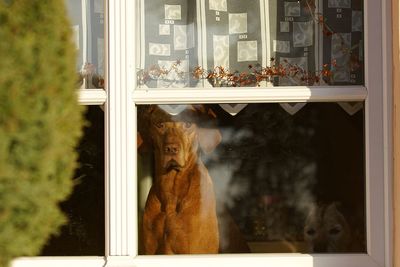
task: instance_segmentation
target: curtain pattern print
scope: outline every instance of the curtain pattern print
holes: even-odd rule
[[[165,75],[164,79],[151,79],[143,86],[152,88],[175,87],[182,87],[195,86],[189,74],[189,70],[199,65],[198,56],[198,41],[196,36],[197,30],[196,5],[196,1],[190,1],[176,0],[172,1],[158,0],[148,0],[141,2],[144,6],[142,16],[142,23],[144,23],[144,33],[142,33],[142,48],[143,58],[141,64],[141,69],[149,69],[157,65],[162,69],[167,69],[176,68],[176,71],[172,71]],[[173,64],[177,62],[179,60],[179,64]]]
[[[363,61],[363,14],[362,10],[363,0],[329,0],[324,2],[323,9],[323,13],[326,23],[330,27],[329,32],[323,35],[323,62],[334,62],[333,79],[332,83],[342,85],[349,84],[362,85],[364,80],[362,63]]]
[[[210,78],[195,79],[193,73],[197,68],[216,73],[222,70],[232,74],[250,73],[255,67],[270,67],[291,69],[297,72],[304,72],[303,75],[275,75],[271,80],[257,84],[263,86],[289,86],[304,85],[304,75],[315,75],[326,69],[328,75],[318,81],[318,85],[362,85],[364,81],[363,72],[363,0],[250,0],[246,1],[238,0],[142,0],[141,17],[141,60],[138,72],[139,85],[143,88],[216,87]],[[304,105],[285,104],[281,106],[291,113],[296,112]],[[232,115],[237,111],[232,111],[234,104],[225,105]],[[347,110],[349,114],[354,113],[354,105],[341,105],[342,107],[352,106],[351,110]],[[251,82],[248,86],[254,86]]]
[[[205,2],[205,16],[203,20],[203,25],[206,30],[205,33],[206,45],[204,51],[204,56],[206,57],[204,69],[212,69],[219,66],[232,71],[237,71],[241,72],[247,70],[249,65],[255,65],[262,62],[262,44],[261,23],[260,0],[249,0],[245,3],[241,0],[210,0]]]
[[[316,46],[319,46],[316,42],[316,28],[318,26],[313,19],[313,10],[310,9],[307,1],[293,1],[269,0],[269,4],[270,42],[270,52],[274,60],[273,64],[291,65],[295,65],[307,71],[316,72]],[[279,86],[291,86],[299,84],[298,76],[289,77],[279,77],[274,80],[274,85]]]

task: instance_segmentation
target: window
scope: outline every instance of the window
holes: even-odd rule
[[[191,238],[187,245],[190,249],[183,251],[183,242],[171,240],[163,242],[153,240],[152,234],[156,234],[156,225],[165,223],[165,232],[175,230],[173,212],[170,216],[171,226],[159,219],[163,212],[155,212],[150,199],[157,198],[162,205],[175,207],[183,219],[187,211],[186,232],[212,230],[206,226],[211,216],[216,216],[219,242],[218,253],[288,253],[292,252],[311,253],[365,253],[365,200],[363,111],[350,115],[336,103],[309,103],[294,114],[290,114],[279,104],[254,103],[245,106],[241,105],[242,110],[232,116],[231,106],[214,104],[178,106],[184,110],[177,115],[170,115],[165,112],[170,106],[162,105],[138,106],[138,128],[143,141],[139,147],[138,166],[139,206],[140,216],[144,221],[140,223],[139,242],[141,254],[168,253],[168,244],[181,253],[192,253],[195,249],[195,235]],[[201,168],[201,163],[190,165],[190,156],[196,152],[208,170],[199,173],[207,173],[212,181],[209,190],[215,192],[215,203],[208,203],[205,198],[212,202],[213,197],[195,186],[196,179],[205,179],[188,173]],[[199,194],[198,199],[208,204],[201,204],[198,210],[208,214],[203,220],[199,218],[200,225],[189,226],[194,211],[196,187]],[[169,188],[168,179],[171,184],[180,183],[182,189],[188,186],[187,192]],[[197,142],[201,146],[197,149],[184,148]],[[192,137],[188,143],[184,138],[198,132],[198,138]],[[178,196],[177,200],[167,195],[171,190]],[[201,113],[202,108],[214,116],[206,116]],[[184,122],[183,127],[179,127],[179,122]],[[170,121],[175,121],[178,125],[172,125]]]
[[[85,128],[84,135],[78,148],[79,156],[79,167],[74,176],[75,186],[73,193],[65,202],[61,203],[61,207],[68,219],[68,223],[62,227],[59,235],[53,236],[50,239],[42,250],[41,255],[46,256],[100,256],[104,255],[105,231],[104,210],[104,138],[104,112],[97,106],[89,106],[86,115],[86,119],[89,125]]]
[[[105,118],[106,162],[105,224],[106,228],[105,257],[76,257],[21,259],[15,261],[14,266],[55,266],[69,265],[80,266],[143,266],[147,265],[202,266],[206,265],[337,266],[390,266],[391,259],[390,226],[390,141],[390,56],[390,1],[365,0],[356,9],[353,5],[359,1],[250,1],[245,6],[236,0],[216,1],[167,1],[143,0],[139,1],[109,1],[104,10],[104,20],[106,26],[105,90],[93,83],[97,89],[80,89],[81,104],[104,105]],[[235,187],[240,194],[230,200],[229,215],[251,253],[242,249],[209,255],[143,255],[142,248],[141,224],[143,208],[150,186],[149,179],[154,171],[151,150],[143,154],[139,145],[148,135],[142,133],[138,135],[146,121],[141,116],[148,107],[166,108],[169,116],[184,116],[177,108],[201,105],[215,114],[216,121],[213,125],[213,115],[205,121],[221,131],[222,140],[212,153],[202,155],[202,159],[213,179],[216,172],[236,179],[237,186],[219,187],[214,181],[215,189],[230,190],[227,195],[233,196]],[[305,220],[300,219],[299,210],[291,210],[309,188],[311,196],[324,197],[328,200],[351,197],[352,203],[361,202],[361,238],[365,245],[353,251],[348,250],[335,253],[311,253],[305,241],[305,235],[311,235],[316,229],[304,228]],[[334,34],[347,24],[337,24],[338,29],[327,37],[323,33],[327,24],[315,22],[309,26],[312,14],[305,15],[311,3],[326,20],[362,19],[363,30],[349,38]],[[277,75],[256,78],[257,67],[272,71],[290,70],[297,73],[289,77]],[[354,59],[339,51],[358,48],[357,68],[350,69],[339,63]],[[341,39],[338,51],[339,56],[332,57],[332,49],[326,49],[337,38]],[[304,181],[314,182],[314,186],[301,188],[298,184],[303,171]],[[302,40],[284,39],[297,31],[304,32]],[[268,224],[264,218],[278,215],[286,215]],[[290,183],[284,184],[278,182],[285,176],[293,178]],[[195,69],[201,71],[196,80],[189,74]],[[235,37],[233,48],[227,43],[231,35]],[[216,52],[217,48],[230,53],[228,57]],[[220,76],[222,69],[217,66],[225,66],[224,71],[231,71]],[[264,133],[265,129],[283,134]],[[95,7],[97,1],[86,1]],[[244,82],[237,88],[233,82]],[[286,58],[298,58],[296,63]],[[294,199],[288,199],[288,195],[296,195]],[[174,38],[187,41],[174,42]],[[241,23],[245,16],[248,23]],[[305,177],[317,177],[315,181]],[[352,188],[362,189],[356,193]],[[332,72],[335,66],[340,71]]]
[[[77,53],[76,67],[78,80],[77,88],[81,89],[81,103],[88,106],[85,117],[88,124],[84,130],[84,135],[78,148],[79,156],[79,167],[76,171],[74,179],[75,187],[72,195],[60,205],[68,219],[68,223],[60,229],[60,235],[52,236],[41,252],[41,256],[103,256],[105,244],[105,205],[104,186],[105,172],[104,164],[105,160],[104,137],[104,112],[99,106],[91,104],[101,104],[101,97],[96,100],[100,103],[93,103],[85,95],[104,94],[105,54],[104,45],[104,1],[84,0],[64,0],[70,20]]]
[[[371,240],[377,233],[374,224],[385,224],[385,214],[375,213],[373,206],[377,204],[375,186],[384,176],[373,182],[379,168],[377,159],[372,159],[372,150],[383,151],[370,139],[374,137],[371,117],[375,98],[385,88],[378,84],[380,70],[371,73],[372,46],[372,1],[253,1],[242,4],[237,1],[182,1],[178,2],[142,1],[138,8],[140,16],[139,29],[142,37],[136,63],[138,80],[133,96],[137,109],[138,129],[145,144],[147,140],[140,131],[147,132],[147,139],[156,139],[158,134],[148,129],[153,117],[145,118],[146,108],[163,109],[161,127],[167,131],[171,125],[165,125],[170,121],[189,121],[183,107],[201,104],[215,113],[218,127],[222,132],[222,142],[211,155],[202,155],[202,159],[213,179],[218,206],[221,178],[230,177],[229,186],[221,186],[227,200],[229,217],[236,223],[235,239],[230,244],[229,233],[227,253],[267,253],[262,256],[240,255],[195,257],[199,265],[217,262],[240,265],[242,260],[255,265],[262,264],[255,259],[261,257],[263,263],[279,261],[283,267],[295,258],[299,265],[330,265],[342,260],[345,265],[374,265],[374,260],[384,266],[385,254],[379,255],[378,240]],[[301,198],[307,196],[307,186],[299,189],[302,174],[314,169],[295,157],[303,148],[309,152],[313,147],[320,150],[313,155],[320,159],[326,154],[326,162],[315,160],[317,173],[311,196],[321,201],[350,198],[355,207],[350,217],[359,217],[365,224],[358,224],[363,245],[353,249],[331,251],[321,248],[309,237],[318,231],[309,220],[298,214]],[[144,202],[152,180],[156,184],[159,160],[153,158],[169,158],[163,154],[176,147],[164,143],[165,152],[138,152],[139,221],[146,212]],[[301,145],[308,140],[295,130],[296,119],[302,117],[298,122],[307,124],[312,120],[311,109],[321,116],[316,121],[327,123],[327,130],[316,130],[314,137],[321,134],[321,144]],[[154,253],[151,248],[146,253],[146,241],[146,234],[139,229],[139,255],[135,258],[138,263],[186,263],[191,257],[167,256],[152,257],[144,254]],[[339,117],[323,117],[328,109],[337,115],[343,112],[345,120],[356,133],[352,142],[350,135]],[[174,250],[173,245],[160,241],[161,245],[154,249],[156,254],[167,254]],[[248,247],[230,250],[229,246],[243,240]],[[265,134],[269,127],[287,127]],[[280,185],[285,175],[294,179]],[[179,161],[165,168],[180,168]],[[331,139],[335,151],[327,149]],[[297,200],[293,188],[301,191]],[[220,230],[232,229],[220,223]],[[346,145],[340,141],[342,137],[352,145]],[[334,235],[338,232],[333,228],[327,231]],[[289,192],[291,199],[283,192],[283,187]],[[343,162],[351,163],[351,167],[344,167]],[[306,160],[306,152],[298,158]],[[309,242],[314,243],[314,248],[310,251]],[[311,259],[304,255],[313,251]],[[291,165],[290,156],[298,166]],[[187,42],[180,42],[182,34]],[[139,228],[147,226],[139,222]],[[331,209],[328,204],[325,213]],[[296,252],[291,255],[281,253]],[[317,252],[326,252],[323,256]],[[287,75],[292,70],[294,75]],[[285,111],[295,114],[290,116]]]

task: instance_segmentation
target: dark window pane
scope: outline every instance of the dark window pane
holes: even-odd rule
[[[65,214],[68,219],[68,223],[61,228],[60,235],[51,237],[47,244],[43,249],[41,254],[44,256],[74,256],[97,255],[104,255],[105,239],[104,174],[104,112],[97,106],[89,106],[86,115],[86,120],[90,123],[85,129],[83,138],[78,148],[79,154],[79,167],[76,171],[74,180],[76,185],[72,194],[67,200],[60,205]]]
[[[138,106],[139,152],[138,160],[140,227],[140,245],[142,254],[193,253],[230,253],[319,252],[329,253],[350,252],[365,253],[365,182],[364,159],[364,124],[363,103],[298,103],[288,104],[262,104],[184,105]]]

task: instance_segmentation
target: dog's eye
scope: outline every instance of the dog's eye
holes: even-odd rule
[[[307,235],[312,236],[317,232],[315,230],[311,228],[312,229],[310,229],[306,231]]]
[[[341,229],[337,227],[333,228],[332,227],[329,231],[329,234],[332,235],[336,235],[340,233],[341,231]]]
[[[190,128],[192,125],[192,123],[190,122],[185,122],[184,125],[185,128]]]
[[[160,129],[164,128],[164,123],[158,122],[157,124],[156,122],[156,127]]]

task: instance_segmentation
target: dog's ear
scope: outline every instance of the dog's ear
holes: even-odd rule
[[[203,128],[199,128],[198,131],[198,136],[200,148],[206,153],[211,153],[215,148],[221,141],[222,140],[222,136],[219,130],[217,129]]]
[[[150,131],[149,133],[151,114],[154,112],[155,108],[153,105],[144,105],[142,106],[138,106],[137,113],[137,147],[140,152],[145,152],[148,150],[151,143],[150,138],[149,139]]]
[[[137,136],[137,148],[138,148],[143,144],[143,140],[140,133],[138,131]]]
[[[342,202],[338,201],[334,201],[330,206],[334,206],[332,207],[337,210],[339,212],[343,214],[350,212],[346,209],[346,207]]]
[[[137,148],[139,153],[145,153],[149,151],[151,146],[145,137],[142,137],[142,134],[139,132],[137,132]]]
[[[146,153],[152,150],[152,144],[148,137],[144,136],[142,133],[138,132],[137,133],[137,149],[139,153]]]

